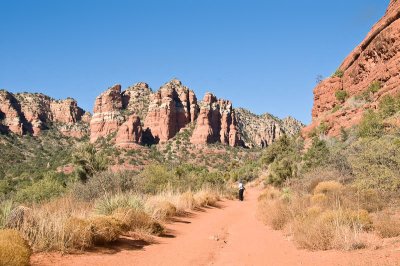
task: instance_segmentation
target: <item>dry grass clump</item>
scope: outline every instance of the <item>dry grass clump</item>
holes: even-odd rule
[[[139,210],[143,210],[144,204],[142,198],[134,194],[115,194],[117,195],[105,196],[97,200],[94,207],[96,213],[100,215],[110,215],[116,210],[120,208],[126,208]]]
[[[386,238],[390,238],[400,236],[400,221],[395,219],[385,212],[384,214],[378,214],[374,222],[374,227],[381,237]]]
[[[338,194],[342,191],[343,187],[343,185],[336,181],[322,181],[324,182],[320,182],[314,189],[314,194]]]
[[[174,216],[177,214],[177,208],[172,203],[161,197],[153,197],[148,199],[145,205],[145,209],[147,213],[149,213],[152,218],[158,220],[165,220]]]
[[[197,206],[201,207],[212,206],[216,206],[217,202],[220,200],[220,196],[214,191],[210,189],[203,189],[199,191],[194,195],[194,199]]]
[[[29,265],[30,257],[32,253],[31,249],[26,241],[22,237],[18,231],[9,229],[7,230],[0,230],[0,265],[15,266],[25,265]]]
[[[72,249],[80,249],[82,250],[93,246],[93,237],[92,226],[88,220],[72,217],[66,221],[64,229],[65,237],[65,247]]]
[[[126,231],[142,231],[146,233],[157,235],[161,235],[164,231],[164,227],[159,223],[143,211],[133,210],[135,209],[120,209],[113,213],[113,217],[117,220],[121,222],[122,228]]]
[[[291,214],[288,208],[287,204],[280,200],[274,200],[272,201],[263,201],[259,206],[259,214],[263,218],[263,222],[270,226],[272,229],[277,230],[282,230],[285,226],[290,220],[291,218]]]
[[[96,245],[104,245],[108,243],[116,241],[123,232],[122,227],[122,223],[116,219],[112,217],[108,216],[98,216],[90,219],[89,222],[92,228],[93,236],[93,243]]]

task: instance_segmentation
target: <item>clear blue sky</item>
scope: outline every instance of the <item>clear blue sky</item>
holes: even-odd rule
[[[0,0],[0,87],[13,92],[41,92],[56,98],[74,97],[84,109],[91,111],[95,97],[111,85],[119,83],[126,87],[140,81],[148,82],[153,89],[157,89],[164,83],[174,77],[181,79],[184,84],[195,90],[200,99],[206,91],[213,91],[218,97],[231,99],[236,107],[245,107],[258,114],[269,112],[280,117],[291,115],[307,123],[311,121],[312,93],[317,75],[329,76],[349,53],[365,36],[373,24],[384,14],[389,0],[345,0],[327,1],[305,0],[300,1],[286,0],[273,1],[263,0],[125,0],[59,0]]]

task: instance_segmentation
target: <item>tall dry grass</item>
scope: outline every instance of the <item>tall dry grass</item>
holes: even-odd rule
[[[32,252],[28,244],[22,237],[18,231],[14,230],[0,230],[0,265],[17,266],[30,265],[30,257]]]
[[[81,201],[71,196],[66,196],[48,203],[38,205],[34,205],[29,208],[21,206],[11,211],[5,223],[8,227],[19,231],[29,243],[34,251],[56,251],[67,252],[86,249],[99,245],[106,245],[115,241],[122,235],[132,232],[160,235],[164,232],[163,222],[174,216],[183,214],[198,207],[215,205],[220,198],[220,193],[209,188],[205,188],[196,192],[188,191],[184,193],[175,192],[169,189],[156,195],[139,195],[130,192],[122,193],[101,197],[93,202]]]
[[[331,249],[352,250],[366,247],[368,244],[368,234],[376,225],[374,224],[370,214],[367,210],[360,208],[360,206],[365,205],[360,198],[359,194],[355,195],[353,190],[349,190],[343,185],[335,181],[323,181],[315,185],[312,194],[296,194],[288,190],[282,191],[269,187],[259,198],[258,212],[261,219],[274,230],[281,230],[285,229],[292,235],[295,242],[299,247],[311,250],[327,250]]]

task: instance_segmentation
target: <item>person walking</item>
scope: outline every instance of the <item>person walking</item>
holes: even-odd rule
[[[245,188],[243,183],[240,179],[239,181],[239,200],[242,201],[244,200],[244,194]]]

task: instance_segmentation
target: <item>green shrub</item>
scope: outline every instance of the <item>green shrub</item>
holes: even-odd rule
[[[19,190],[18,191],[15,196],[15,200],[19,202],[41,202],[46,201],[59,196],[63,194],[66,190],[62,183],[54,178],[54,176],[48,175],[42,179],[38,181],[31,184],[31,185]]]
[[[357,183],[361,188],[368,189],[376,189],[382,191],[397,191],[400,187],[400,139],[397,137],[390,137],[388,136],[377,139],[373,138],[367,138],[356,141],[350,148],[350,154],[349,158]]]
[[[337,77],[342,78],[344,75],[344,71],[343,71],[339,69],[338,69],[335,71],[336,72],[332,74],[332,77]]]
[[[287,180],[295,176],[296,176],[297,170],[296,162],[293,161],[288,158],[283,158],[283,159],[275,161],[270,165],[270,173],[267,180],[268,183],[276,186],[280,186]]]
[[[372,82],[368,88],[368,91],[374,94],[378,92],[381,88],[381,86],[382,86],[380,81],[376,81]]]
[[[383,97],[379,104],[379,111],[384,118],[390,117],[391,116],[400,111],[400,97],[395,97],[388,95],[387,95]]]
[[[348,93],[344,90],[339,90],[335,92],[335,96],[337,100],[343,103],[344,102],[345,102],[348,97]]]
[[[107,170],[107,159],[106,154],[102,151],[103,152],[98,152],[93,144],[85,144],[78,148],[78,149],[73,155],[73,161],[76,167],[76,174],[78,178],[82,181],[86,181],[97,173]]]
[[[328,162],[327,161],[329,157],[330,153],[329,149],[325,141],[316,137],[314,138],[313,138],[311,147],[308,150],[303,157],[304,167],[306,170],[318,167],[323,165]]]
[[[379,114],[374,112],[370,110],[369,110],[364,113],[364,114],[362,119],[358,127],[358,136],[361,137],[379,137],[383,135],[384,133],[384,127],[383,122]]]

